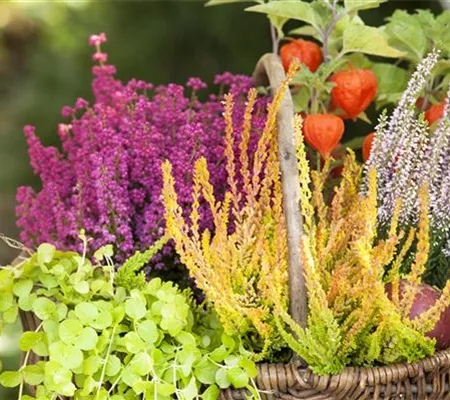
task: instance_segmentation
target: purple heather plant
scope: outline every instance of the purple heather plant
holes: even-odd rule
[[[104,34],[91,36],[89,42],[96,50],[93,59],[98,63],[93,68],[93,104],[80,98],[73,107],[65,106],[62,110],[63,117],[71,118],[70,122],[59,125],[57,131],[61,141],[61,151],[54,147],[45,147],[36,135],[34,126],[26,126],[24,130],[28,145],[31,165],[41,181],[41,189],[36,192],[30,187],[19,187],[17,194],[17,224],[21,231],[21,240],[28,246],[36,246],[44,242],[52,243],[59,248],[80,251],[78,235],[82,227],[91,239],[89,249],[91,253],[105,244],[114,244],[118,262],[131,255],[137,250],[144,250],[163,235],[165,224],[161,194],[162,184],[161,163],[167,159],[172,163],[180,200],[187,211],[192,200],[191,191],[192,166],[197,158],[203,157],[207,159],[213,185],[220,192],[225,190],[227,177],[224,165],[224,128],[222,94],[212,94],[203,102],[199,101],[196,94],[198,90],[208,88],[199,78],[189,78],[186,87],[176,84],[155,86],[140,80],[132,80],[125,85],[114,77],[116,71],[114,66],[105,64],[107,57],[100,47],[107,40]],[[225,73],[216,76],[214,82],[223,92],[225,87],[233,94],[236,104],[233,116],[236,135],[240,135],[244,119],[247,93],[253,82],[248,76]],[[265,124],[267,99],[261,96],[254,107],[250,148],[254,147]],[[204,207],[205,227],[211,227],[211,219]],[[166,245],[165,254],[170,255],[173,249]],[[157,269],[161,264],[155,263]]]

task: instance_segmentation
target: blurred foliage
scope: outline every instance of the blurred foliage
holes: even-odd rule
[[[173,81],[183,83],[191,76],[199,76],[207,82],[211,81],[215,73],[227,71],[250,74],[259,56],[271,49],[269,28],[265,16],[243,12],[242,4],[205,8],[202,0],[126,1],[68,1],[0,2],[0,232],[12,237],[18,237],[14,224],[15,187],[26,184],[35,184],[26,152],[25,140],[22,134],[23,125],[29,123],[37,126],[37,132],[46,144],[57,144],[56,130],[61,106],[72,103],[80,96],[90,99],[91,61],[91,48],[86,44],[89,34],[105,31],[109,37],[105,49],[109,54],[111,63],[117,65],[119,78],[126,80],[135,77],[157,83]],[[429,8],[436,12],[441,11],[438,1],[410,1],[390,0],[379,9],[364,12],[363,17],[368,24],[376,25],[398,8],[413,10],[417,8]],[[0,263],[5,263],[13,257],[13,252],[0,243]],[[372,127],[360,122],[357,129],[363,134],[371,131]],[[4,341],[9,339],[0,340],[0,359],[4,356]],[[0,393],[0,400],[15,398],[10,394]]]

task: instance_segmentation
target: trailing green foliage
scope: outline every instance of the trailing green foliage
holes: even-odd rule
[[[112,255],[109,247],[96,253],[98,262],[94,264],[78,253],[57,251],[52,245],[42,243],[37,252],[16,266],[6,266],[0,270],[0,321],[2,325],[14,323],[20,311],[30,312],[42,321],[35,331],[22,333],[19,346],[25,354],[23,363],[18,371],[5,371],[0,376],[0,384],[6,387],[19,387],[19,399],[34,399],[24,395],[24,384],[37,386],[36,400],[45,400],[66,397],[83,400],[201,399],[208,400],[217,398],[221,388],[232,385],[238,388],[247,387],[258,397],[252,383],[257,373],[255,365],[240,348],[238,341],[224,334],[215,313],[205,305],[196,305],[188,290],[182,292],[172,282],[162,282],[158,277],[146,283],[132,275],[164,244],[163,240],[146,252],[137,254],[125,263],[123,272],[115,274],[108,260]],[[46,358],[36,364],[28,364],[32,353]],[[100,262],[100,258],[106,259],[106,265]]]
[[[125,262],[118,270],[115,276],[115,282],[116,286],[121,286],[128,290],[135,288],[142,288],[146,283],[146,278],[145,273],[142,269],[161,249],[166,244],[168,240],[166,237],[162,237],[149,249],[142,253],[138,251],[131,257],[125,261]]]

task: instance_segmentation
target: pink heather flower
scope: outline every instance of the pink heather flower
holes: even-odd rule
[[[94,61],[102,63],[106,63],[108,58],[107,54],[103,52],[97,52],[93,54],[92,59]]]
[[[206,89],[207,87],[206,83],[203,82],[200,78],[196,77],[193,77],[189,78],[186,84],[187,87],[191,87],[194,91],[197,91],[201,89]]]
[[[78,98],[76,101],[75,105],[75,109],[78,110],[84,109],[88,107],[89,106],[89,102],[86,100],[82,98]]]
[[[70,125],[59,124],[58,132],[61,142],[61,151],[54,147],[44,147],[35,133],[35,127],[28,126],[24,128],[32,167],[41,180],[40,191],[35,191],[28,187],[19,188],[17,195],[17,224],[21,231],[21,240],[31,247],[47,241],[63,249],[80,251],[79,231],[83,227],[92,241],[88,243],[90,254],[103,245],[113,244],[118,263],[138,250],[144,250],[163,234],[165,225],[163,204],[161,197],[162,182],[161,163],[167,159],[171,161],[180,202],[187,211],[192,201],[192,171],[195,160],[203,156],[207,159],[213,185],[219,198],[227,186],[227,176],[224,166],[224,129],[222,95],[211,95],[204,101],[193,100],[185,86],[173,84],[155,86],[139,80],[133,80],[125,84],[115,78],[115,66],[106,64],[94,66],[92,87],[94,99],[88,109],[86,100],[78,99],[75,105],[76,115],[71,107],[64,107],[63,116],[73,116]],[[233,122],[235,129],[235,146],[238,153],[248,89],[251,85],[251,78],[227,73],[216,79],[225,91],[231,87],[235,100]],[[259,97],[253,115],[250,149],[250,158],[265,124],[268,98]],[[160,268],[166,264],[175,265],[172,245],[168,245],[151,268]],[[201,205],[203,228],[210,228],[212,215]],[[197,77],[188,81],[196,87],[205,86]],[[99,39],[94,38],[91,42],[97,44]]]
[[[68,106],[63,106],[61,110],[61,116],[65,118],[69,117],[73,114],[73,110],[72,108]]]
[[[99,46],[107,41],[107,38],[105,33],[101,33],[97,35],[91,35],[89,38],[89,45],[92,46]]]

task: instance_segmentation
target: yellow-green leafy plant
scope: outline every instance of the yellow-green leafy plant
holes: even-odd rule
[[[229,189],[225,194],[223,201],[218,201],[214,196],[206,161],[203,157],[195,163],[193,182],[193,204],[190,218],[185,218],[177,199],[171,164],[167,161],[163,166],[164,184],[163,193],[166,210],[167,232],[175,241],[177,251],[199,288],[203,290],[217,312],[227,334],[241,337],[246,348],[253,352],[255,359],[271,358],[282,346],[287,347],[277,332],[274,317],[274,309],[287,310],[288,297],[287,288],[287,244],[285,222],[283,213],[277,139],[276,118],[284,93],[288,85],[287,80],[275,95],[268,109],[267,121],[251,161],[248,150],[249,135],[252,124],[252,112],[256,97],[255,89],[249,92],[238,156],[234,152],[232,115],[233,109],[233,99],[231,95],[225,96],[226,146],[225,150]],[[199,204],[205,202],[212,213],[214,224],[213,233],[208,230],[201,232],[199,228]],[[242,177],[242,188],[237,185],[237,173]]]
[[[330,205],[325,203],[322,193],[330,165],[325,165],[322,171],[309,171],[301,131],[301,118],[296,121],[301,189],[301,207],[304,220],[302,242],[302,258],[308,293],[309,316],[307,329],[302,329],[291,319],[284,309],[276,310],[279,331],[290,347],[302,357],[316,373],[338,373],[347,365],[361,365],[388,364],[400,361],[413,362],[433,353],[435,348],[435,341],[425,336],[436,324],[450,300],[450,284],[446,287],[441,298],[430,309],[414,319],[410,319],[410,310],[419,290],[419,284],[427,262],[429,247],[429,203],[427,187],[423,187],[420,193],[421,212],[418,227],[406,232],[399,229],[398,222],[402,204],[398,201],[385,238],[377,236],[377,186],[376,169],[368,171],[368,189],[365,195],[360,193],[362,166],[358,165],[351,151],[345,159],[342,182],[336,189]],[[400,276],[400,267],[413,242],[417,244],[415,259],[409,275]],[[400,278],[410,283],[400,290]],[[386,288],[387,282],[392,286],[389,294]]]

